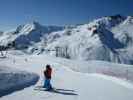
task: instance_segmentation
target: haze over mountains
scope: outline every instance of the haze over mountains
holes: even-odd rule
[[[15,31],[9,32],[0,32],[0,45],[5,45],[5,46],[10,43],[15,42],[15,49],[25,51],[28,53],[33,54],[33,53],[40,54],[46,53],[44,49],[52,50],[56,48],[54,47],[59,47],[61,48],[61,52],[60,56],[63,57],[71,59],[81,60],[85,61],[92,60],[99,60],[112,62],[129,64],[133,64],[133,16],[126,16],[117,15],[113,16],[108,16],[97,19],[90,22],[86,24],[81,25],[69,26],[66,27],[62,26],[44,26],[40,24],[37,22],[30,23],[25,25],[21,25],[17,27]],[[49,54],[54,54],[55,56],[55,53],[51,53]]]

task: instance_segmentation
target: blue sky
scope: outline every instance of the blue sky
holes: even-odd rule
[[[113,15],[116,14],[129,15],[133,15],[133,0],[0,0],[0,30],[6,30],[11,29],[16,27],[20,24],[23,24],[35,20],[45,25],[56,25],[75,24],[86,23],[90,20],[103,16]]]

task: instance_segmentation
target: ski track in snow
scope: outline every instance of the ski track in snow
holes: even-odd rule
[[[66,91],[61,91],[64,93],[74,93],[78,95],[64,95],[60,93],[56,93],[43,91],[36,91],[34,90],[35,86],[32,86],[24,89],[20,91],[13,92],[12,94],[5,96],[3,96],[0,100],[46,100],[132,100],[133,96],[133,85],[123,80],[108,76],[97,74],[86,74],[78,72],[75,72],[68,68],[67,67],[65,64],[64,66],[61,62],[64,61],[60,59],[60,63],[59,60],[57,62],[55,58],[54,58],[46,56],[19,56],[21,57],[15,56],[10,57],[6,59],[1,61],[0,65],[4,64],[7,66],[13,66],[16,68],[25,70],[30,72],[34,72],[40,75],[40,79],[36,85],[37,86],[39,86],[43,84],[43,76],[42,71],[46,64],[51,64],[53,67],[53,74],[52,83],[55,88],[60,89],[66,89],[66,90],[70,89],[75,91],[76,92]],[[27,61],[25,61],[25,58],[27,58]],[[14,61],[15,59],[15,63]]]

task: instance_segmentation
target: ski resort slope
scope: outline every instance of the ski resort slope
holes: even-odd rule
[[[70,69],[64,63],[64,65],[60,62],[64,61],[61,59],[57,61],[55,60],[57,59],[49,56],[12,56],[13,57],[9,56],[10,57],[0,62],[0,64],[3,64],[7,66],[13,66],[17,68],[25,70],[30,72],[34,72],[40,75],[40,79],[36,85],[24,89],[20,91],[18,91],[6,96],[3,96],[0,100],[132,100],[133,96],[133,86],[132,84],[120,79],[115,78],[110,76],[107,76],[99,74],[88,74],[77,72],[75,72]],[[43,84],[43,68],[44,70],[46,64],[51,64],[53,69],[52,85],[57,89],[58,89],[58,93],[52,92],[43,91],[39,90],[34,90],[35,87]]]

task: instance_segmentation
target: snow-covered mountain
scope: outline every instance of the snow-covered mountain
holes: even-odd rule
[[[47,48],[53,49],[54,48],[58,46],[59,47],[62,49],[60,55],[66,57],[73,59],[84,60],[101,60],[119,63],[133,64],[133,49],[132,51],[133,45],[133,21],[133,17],[131,16],[125,17],[118,15],[114,16],[104,17],[93,21],[88,24],[86,24],[78,26],[77,27],[70,30],[70,28],[68,33],[72,35],[63,36],[55,40],[54,42],[50,43],[49,44]],[[49,37],[54,34],[56,33],[52,33]],[[66,32],[62,31],[62,33],[62,34]],[[57,34],[60,35],[61,33],[61,32]]]
[[[15,31],[10,32],[6,32],[0,37],[0,41],[1,45],[7,45],[7,44],[12,42],[14,41],[16,45],[16,47],[14,48],[18,49],[22,49],[27,48],[37,42],[40,42],[43,37],[45,38],[46,36],[47,35],[52,32],[62,30],[64,29],[64,27],[54,26],[44,26],[40,24],[37,22],[34,22],[30,23],[23,25],[18,26]]]
[[[20,25],[16,30],[8,32],[0,32],[0,46],[9,46],[10,43],[15,43],[14,48],[15,50],[10,50],[8,53],[8,57],[4,59],[2,57],[0,60],[0,86],[1,84],[0,92],[1,100],[18,100],[25,100],[29,99],[44,100],[45,98],[49,100],[65,99],[66,100],[82,100],[80,99],[87,100],[89,97],[92,100],[113,100],[132,100],[133,96],[133,86],[131,82],[133,81],[133,70],[132,65],[124,65],[127,64],[133,64],[133,50],[132,52],[133,44],[133,17],[131,16],[124,17],[119,15],[115,15],[117,16],[112,16],[100,18],[89,23],[88,24],[72,26],[63,27],[53,26],[43,26],[36,22],[24,25]],[[51,91],[47,91],[35,90],[36,87],[43,85],[44,81],[44,75],[43,77],[44,68],[46,64],[50,64],[53,70],[51,83],[55,90]],[[32,85],[39,79],[40,78],[36,85],[13,93],[7,96],[3,96],[19,89]],[[110,62],[124,63],[126,64],[115,64]],[[54,57],[47,54],[61,56],[59,57]],[[24,53],[29,53],[34,55],[28,55]],[[68,59],[59,58],[61,57],[68,58]],[[96,61],[97,60],[103,60],[101,61]],[[93,59],[94,61],[89,61]],[[109,62],[104,62],[108,60]],[[23,69],[24,71],[19,71]]]
[[[113,16],[108,16],[97,19],[87,24],[80,25],[67,27],[58,27],[52,26],[54,27],[49,27],[43,26],[38,23],[34,22],[31,24],[22,25],[20,26],[13,32],[4,33],[0,38],[1,44],[5,44],[10,41],[15,41],[16,47],[16,49],[28,48],[26,50],[31,53],[35,53],[40,54],[44,52],[46,54],[45,49],[50,50],[55,50],[56,47],[59,47],[58,53],[58,57],[59,56],[72,59],[81,60],[87,60],[85,61],[92,60],[102,60],[112,62],[129,64],[133,64],[133,27],[133,17],[131,16],[126,16],[117,15]],[[54,54],[55,56],[55,52],[51,51],[50,54]]]

